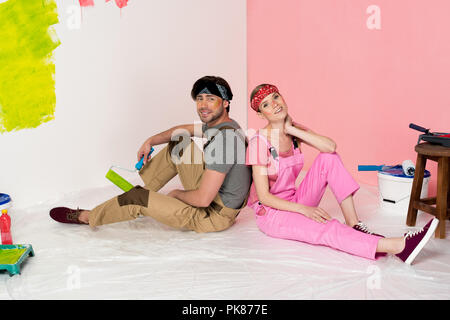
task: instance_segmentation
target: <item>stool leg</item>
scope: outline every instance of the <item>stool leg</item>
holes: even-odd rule
[[[450,182],[449,183],[447,193],[447,213],[448,215],[448,211],[450,208]],[[450,162],[450,158],[448,158],[448,163],[449,169],[448,176],[447,180],[450,181]],[[450,221],[450,216],[448,216],[448,217]]]
[[[447,214],[448,191],[449,183],[448,179],[449,171],[449,162],[447,157],[440,157],[438,161],[438,171],[437,192],[436,207],[437,217],[440,221],[435,233],[435,237],[441,239],[445,238],[445,222]]]
[[[414,201],[420,200],[420,196],[422,188],[424,174],[426,163],[426,158],[422,155],[418,154],[417,158],[415,171],[412,188],[411,190],[411,194],[406,223],[409,226],[415,226],[416,222],[417,215],[418,209],[414,207]]]

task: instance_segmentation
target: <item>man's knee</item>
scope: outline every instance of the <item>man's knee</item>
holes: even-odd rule
[[[169,156],[172,162],[177,165],[182,164],[203,164],[203,153],[202,151],[191,137],[187,138],[183,136],[183,139],[176,141],[170,141],[168,147]]]
[[[118,196],[118,200],[119,206],[133,205],[137,205],[145,207],[148,207],[149,193],[150,191],[140,186],[135,186],[130,190]]]
[[[193,139],[189,137],[189,139],[188,140],[186,136],[179,136],[182,137],[178,140],[171,140],[168,144],[168,152],[171,156],[175,156],[180,159],[183,155],[186,149],[193,143],[194,143]]]

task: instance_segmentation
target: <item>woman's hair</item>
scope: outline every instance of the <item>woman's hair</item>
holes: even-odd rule
[[[253,98],[258,91],[263,87],[271,84],[261,84],[257,86],[256,86],[251,93],[250,98],[250,103],[251,105],[251,101],[253,100]],[[258,110],[257,112],[259,112]]]
[[[220,77],[216,76],[204,76],[195,82],[191,91],[191,96],[193,100],[195,100],[197,95],[206,87],[204,86],[208,86],[212,84],[215,86],[218,85],[224,88],[225,88],[225,92],[227,99],[223,99],[228,101],[228,107],[226,108],[227,112],[229,112],[230,106],[230,101],[232,100],[233,96],[231,89],[229,85],[226,80]],[[222,98],[221,93],[217,91],[217,95]]]

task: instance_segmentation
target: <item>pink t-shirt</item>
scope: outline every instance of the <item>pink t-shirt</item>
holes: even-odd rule
[[[246,165],[256,165],[267,166],[268,177],[269,185],[269,190],[275,182],[277,178],[277,173],[276,168],[275,161],[270,153],[269,148],[267,144],[263,138],[257,136],[249,141],[249,142],[246,154]],[[251,186],[248,201],[249,206],[256,201],[258,201],[254,181]],[[287,157],[293,155],[293,146],[291,143],[291,148],[286,152],[278,152],[279,157]]]

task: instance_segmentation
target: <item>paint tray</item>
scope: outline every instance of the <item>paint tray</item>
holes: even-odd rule
[[[441,145],[445,147],[450,147],[450,134],[448,133],[438,133],[436,132],[432,134],[426,134],[420,135],[419,140],[423,140],[433,144],[437,144]]]
[[[450,147],[450,133],[438,132],[430,132],[430,130],[412,123],[408,126],[413,129],[425,133],[420,135],[417,144],[419,144],[421,140],[423,140],[432,144],[436,144],[441,145],[445,147]]]
[[[29,256],[34,256],[34,252],[32,246],[29,244],[17,244],[15,245],[0,245],[0,270],[7,270],[11,275],[20,274],[20,266],[23,261]]]

